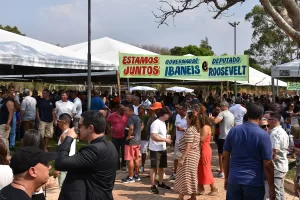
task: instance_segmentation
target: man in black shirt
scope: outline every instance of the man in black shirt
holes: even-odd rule
[[[82,114],[79,123],[79,138],[82,140],[88,141],[88,145],[83,147],[73,156],[69,156],[71,145],[74,139],[76,139],[78,135],[75,133],[74,128],[70,129],[67,133],[63,143],[58,148],[58,156],[55,162],[55,169],[61,171],[67,171],[67,175],[63,184],[59,198],[59,200],[87,200],[85,199],[94,200],[113,200],[112,191],[113,190],[118,162],[118,154],[116,149],[112,142],[108,141],[105,136],[106,120],[104,116],[98,110],[94,111],[87,111]]]
[[[13,155],[11,159],[10,166],[12,169],[14,176],[12,183],[5,187],[0,190],[0,200],[30,200],[33,194],[36,190],[47,182],[49,178],[49,170],[51,169],[51,165],[48,164],[48,162],[55,159],[58,153],[49,153],[43,151],[37,147],[33,147],[29,146],[30,147],[25,147],[21,148]]]
[[[53,121],[55,118],[55,103],[49,98],[50,92],[48,89],[44,89],[42,93],[43,97],[43,99],[41,99],[37,102],[36,107],[37,118],[39,122],[39,128],[38,128],[41,135],[44,139],[45,145],[45,150],[47,150],[48,146],[49,139],[53,137]]]

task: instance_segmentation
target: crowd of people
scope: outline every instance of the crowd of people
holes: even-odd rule
[[[160,93],[139,93],[125,94],[119,104],[119,97],[111,95],[107,92],[93,91],[90,111],[86,111],[86,94],[73,91],[50,92],[46,89],[42,91],[42,98],[26,88],[21,95],[16,95],[13,86],[1,90],[0,127],[0,199],[45,199],[42,186],[48,181],[50,167],[49,161],[54,160],[54,176],[58,178],[61,189],[59,199],[113,199],[112,193],[117,170],[122,170],[128,174],[120,181],[131,184],[141,180],[140,173],[145,172],[145,164],[149,154],[150,164],[150,192],[157,195],[162,190],[172,189],[164,180],[175,180],[173,190],[178,193],[178,199],[183,200],[185,195],[190,195],[190,200],[195,200],[198,195],[217,196],[219,191],[215,184],[211,163],[212,159],[211,138],[217,143],[219,162],[219,171],[216,177],[224,179],[224,186],[227,191],[226,198],[231,200],[250,199],[284,199],[284,181],[288,168],[288,154],[296,157],[297,173],[295,179],[295,194],[300,188],[300,133],[299,120],[300,104],[298,96],[277,98],[274,103],[268,95],[237,94],[237,99],[232,93],[222,96],[213,93],[205,94],[201,91],[196,94],[169,93],[165,95]],[[169,167],[167,148],[173,147],[174,164],[173,172],[168,178],[165,174],[165,169]],[[57,153],[48,152],[49,141],[53,138],[58,142]],[[86,140],[88,144],[76,151],[76,140]],[[22,147],[16,151],[15,146],[16,134],[22,141]],[[203,185],[210,185],[210,190],[207,194]]]

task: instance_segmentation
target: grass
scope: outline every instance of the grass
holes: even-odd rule
[[[294,179],[296,175],[296,170],[295,165],[296,167],[296,163],[297,162],[293,161],[289,163],[289,170],[286,175],[286,179],[293,180],[294,180]]]

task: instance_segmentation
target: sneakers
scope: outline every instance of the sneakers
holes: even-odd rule
[[[173,173],[168,179],[169,180],[175,180],[176,178],[176,174]]]
[[[129,178],[129,176],[128,176],[120,181],[124,182],[122,183],[134,183],[135,181],[135,179],[133,178]]]
[[[218,178],[224,178],[224,176],[225,178],[224,173],[220,173],[215,176]]]
[[[207,194],[210,196],[217,196],[219,192],[218,188],[213,188],[215,189],[211,190],[212,191]]]
[[[155,194],[159,194],[159,192],[156,186],[157,185],[155,185],[151,186],[151,190],[150,188],[151,193]]]
[[[140,173],[144,172],[144,167],[141,166],[139,170],[139,172],[142,172]]]
[[[139,175],[134,175],[133,179],[136,181],[140,181],[141,179]]]
[[[158,187],[166,189],[171,190],[171,187],[166,185],[163,181],[162,184],[159,184],[158,182]]]

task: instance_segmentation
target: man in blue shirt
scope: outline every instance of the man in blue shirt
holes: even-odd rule
[[[97,111],[101,110],[105,110],[106,108],[106,107],[103,100],[100,97],[100,92],[96,90],[94,90],[93,93],[93,98],[91,100],[91,110],[97,110]]]
[[[258,126],[259,122],[263,114],[263,107],[259,104],[253,103],[248,105],[247,109],[248,121],[241,125],[235,127],[230,130],[224,144],[223,161],[225,177],[225,181],[224,186],[227,191],[226,199],[233,200],[244,200],[248,199],[255,200],[260,200],[264,199],[265,192],[264,185],[264,175],[265,175],[269,185],[270,191],[270,199],[275,200],[274,193],[275,192],[274,185],[274,166],[272,160],[272,147],[269,135],[265,133],[265,131]]]

